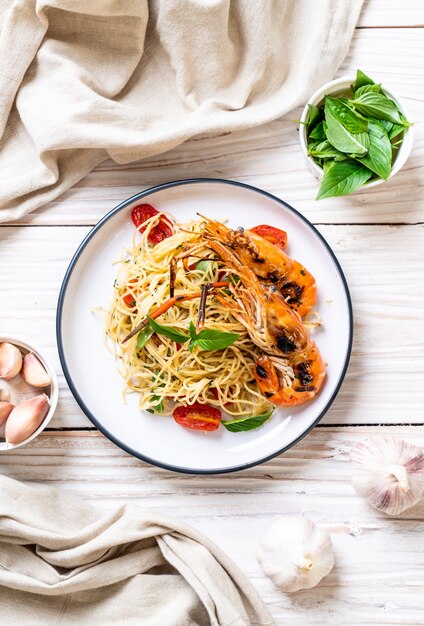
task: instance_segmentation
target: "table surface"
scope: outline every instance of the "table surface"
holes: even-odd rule
[[[154,508],[187,521],[225,549],[256,586],[279,624],[393,624],[424,625],[424,501],[395,519],[374,511],[353,492],[349,452],[354,444],[376,434],[394,434],[424,447],[423,412],[424,355],[424,12],[421,0],[368,0],[364,8],[348,55],[337,73],[342,75],[359,67],[403,96],[415,123],[415,145],[406,166],[393,179],[380,186],[345,198],[314,201],[318,183],[305,168],[299,146],[297,126],[292,120],[300,117],[300,109],[264,126],[218,137],[196,138],[163,155],[121,167],[108,160],[60,198],[18,223],[0,226],[0,320],[2,333],[25,335],[44,348],[60,371],[54,333],[56,299],[67,264],[81,239],[106,211],[140,190],[162,182],[189,177],[221,177],[252,183],[291,203],[319,228],[338,256],[350,285],[355,315],[355,338],[350,368],[341,392],[323,421],[293,449],[263,465],[238,474],[207,477],[178,475],[148,466],[118,449],[95,429],[78,408],[61,374],[59,408],[47,431],[29,446],[0,456],[0,471],[20,479],[36,480],[60,486],[106,509],[128,502]],[[255,545],[272,520],[280,515],[304,514],[331,530],[336,562],[333,571],[317,588],[290,595],[278,591],[263,575],[255,559]]]

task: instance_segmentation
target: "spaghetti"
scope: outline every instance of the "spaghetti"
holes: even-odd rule
[[[125,390],[139,393],[139,408],[164,415],[171,414],[176,405],[207,404],[218,408],[234,418],[271,413],[273,406],[263,395],[254,377],[255,363],[263,352],[251,339],[246,329],[224,305],[212,294],[208,296],[206,324],[208,330],[216,330],[222,333],[236,333],[239,337],[225,349],[207,350],[197,346],[191,351],[188,343],[181,344],[168,336],[153,334],[141,348],[138,333],[122,344],[123,339],[153,311],[165,303],[169,297],[170,263],[185,245],[193,241],[201,230],[203,222],[199,220],[183,225],[174,224],[173,233],[153,246],[148,242],[164,215],[159,213],[143,223],[143,233],[135,231],[130,248],[126,249],[118,263],[119,268],[114,286],[113,300],[106,316],[106,331],[110,346],[119,359],[119,369],[124,381]],[[231,270],[206,247],[191,258],[188,271],[181,264],[177,267],[175,279],[175,294],[197,295],[204,284],[217,282],[224,276],[231,276]],[[190,322],[195,322],[199,316],[200,298],[194,297],[180,302],[161,315],[160,323],[183,335],[189,332]],[[287,378],[293,377],[292,367],[280,360],[279,367]]]

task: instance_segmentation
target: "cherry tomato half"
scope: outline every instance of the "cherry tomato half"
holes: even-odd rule
[[[154,207],[148,204],[141,204],[133,208],[131,214],[131,218],[136,228],[139,228],[139,232],[144,232],[146,227],[139,227],[152,217],[157,215],[160,213]],[[163,216],[155,227],[152,228],[148,236],[148,240],[154,245],[173,235],[172,224],[169,219]]]
[[[287,235],[285,231],[279,229],[272,226],[266,225],[259,225],[249,230],[259,236],[260,236],[276,246],[282,250],[284,250],[287,244]]]
[[[175,408],[173,412],[173,416],[176,422],[184,427],[196,430],[211,431],[217,430],[220,424],[222,416],[220,411],[213,407],[199,403],[195,403],[190,406],[184,406]]]

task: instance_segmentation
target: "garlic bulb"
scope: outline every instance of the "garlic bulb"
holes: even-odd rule
[[[6,380],[10,380],[16,376],[20,372],[22,365],[22,355],[19,349],[11,343],[4,342],[0,344],[0,377]]]
[[[49,409],[50,403],[49,398],[44,394],[40,394],[25,401],[17,405],[10,414],[6,422],[5,436],[7,443],[17,444],[22,442],[35,432],[43,421]]]
[[[0,426],[5,422],[14,407],[14,405],[7,401],[0,401]]]
[[[371,438],[357,445],[350,454],[355,467],[352,482],[357,493],[366,499],[371,506],[390,515],[396,515],[416,504],[424,494],[424,454],[423,450],[398,438],[390,436],[382,436]]]
[[[51,382],[51,378],[50,376],[38,358],[32,353],[27,353],[23,359],[22,376],[26,383],[27,383],[34,387],[47,387]]]
[[[285,591],[291,592],[314,587],[330,572],[334,564],[334,558],[331,539],[327,531],[316,526],[311,520],[301,517],[287,517],[280,519],[273,523],[261,541],[257,555],[258,560],[264,572],[273,582],[276,586]]]

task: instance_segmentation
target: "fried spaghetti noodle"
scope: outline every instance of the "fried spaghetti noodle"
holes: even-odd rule
[[[201,230],[203,222],[199,220],[183,225],[174,224],[173,234],[153,246],[149,244],[149,235],[158,224],[163,213],[152,217],[143,224],[144,232],[135,231],[131,247],[125,250],[119,262],[112,303],[106,314],[106,331],[109,346],[117,355],[125,390],[139,393],[139,408],[166,415],[171,414],[175,405],[207,404],[221,409],[234,419],[271,412],[273,406],[262,393],[254,377],[255,363],[262,353],[261,349],[253,342],[245,328],[226,307],[215,298],[213,293],[208,296],[206,307],[206,328],[226,333],[238,333],[236,341],[224,349],[206,350],[198,346],[190,351],[188,342],[181,344],[167,336],[154,334],[139,348],[137,334],[122,344],[122,340],[148,315],[169,299],[170,287],[170,263],[183,247],[193,241]],[[209,249],[205,248],[189,259],[185,269],[181,263],[177,268],[175,279],[175,295],[195,296],[205,283],[212,283],[231,276],[231,269]],[[188,334],[190,322],[197,322],[201,298],[194,297],[180,302],[161,315],[159,322],[182,334]],[[279,374],[290,384],[294,375],[290,364],[280,359]]]

